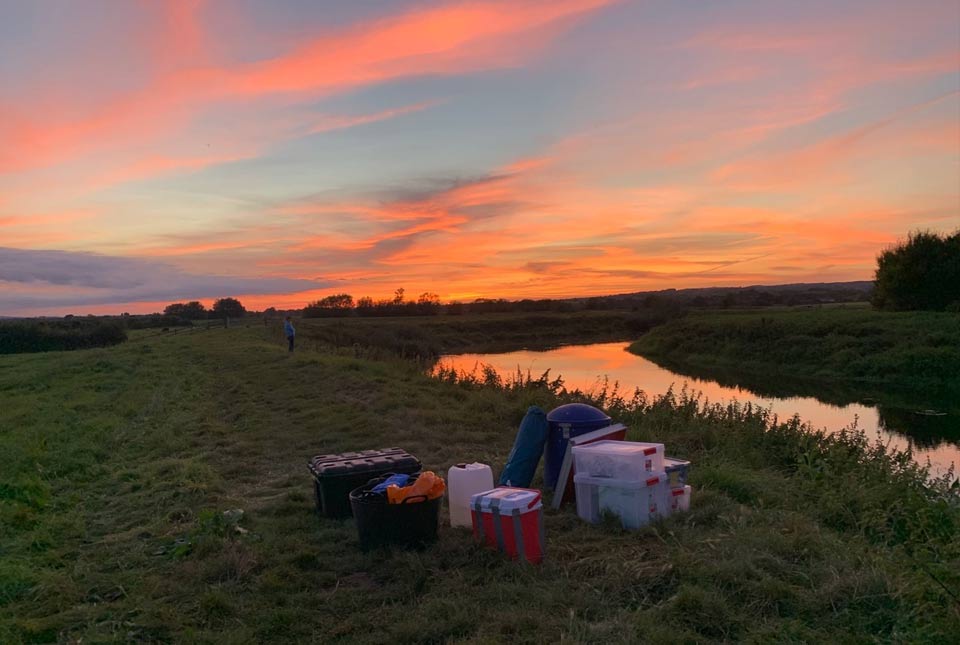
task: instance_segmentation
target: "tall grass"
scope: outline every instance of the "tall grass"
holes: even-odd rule
[[[802,509],[837,531],[854,533],[874,544],[892,549],[942,588],[949,598],[960,604],[960,543],[955,538],[960,529],[960,484],[953,467],[935,477],[906,450],[893,449],[878,437],[872,439],[855,424],[834,433],[816,430],[797,417],[781,420],[768,409],[735,401],[723,404],[706,401],[701,393],[685,387],[650,398],[642,389],[621,393],[618,384],[603,380],[594,391],[566,390],[561,377],[551,378],[548,370],[538,377],[520,370],[504,379],[492,366],[480,364],[469,372],[441,366],[434,371],[436,378],[468,388],[492,388],[506,393],[527,390],[543,392],[559,402],[581,401],[600,408],[629,427],[634,436],[652,436],[683,456],[707,452],[713,457],[721,455],[730,463],[776,469],[788,476],[810,500]],[[755,492],[748,487],[736,492],[747,503]]]
[[[902,454],[882,450],[855,429],[836,437],[810,432],[799,419],[780,420],[753,406],[711,404],[691,390],[653,397],[601,383],[593,392],[571,392],[553,375],[521,375],[498,382],[495,374],[427,376],[419,364],[386,357],[376,361],[342,350],[286,352],[268,329],[227,328],[196,335],[164,335],[90,352],[4,356],[0,367],[0,642],[392,643],[440,642],[950,642],[960,630],[957,489],[942,481],[925,484],[925,472]],[[401,445],[438,473],[465,459],[501,467],[527,406],[551,407],[578,399],[602,407],[629,426],[629,439],[665,442],[671,455],[691,459],[692,509],[637,532],[583,523],[570,508],[546,511],[547,559],[541,567],[524,567],[473,545],[471,534],[442,525],[439,543],[421,552],[360,552],[353,522],[317,518],[305,463],[312,454]]]

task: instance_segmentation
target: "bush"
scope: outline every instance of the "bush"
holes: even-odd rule
[[[879,309],[899,311],[919,310],[954,311],[960,306],[960,229],[951,235],[943,236],[928,232],[911,233],[908,240],[880,253],[876,270],[873,303]]]
[[[352,296],[348,294],[337,294],[325,297],[309,304],[303,309],[302,316],[306,318],[335,317],[342,317],[352,315],[354,303]]]
[[[243,317],[247,311],[238,299],[228,297],[216,300],[213,305],[211,312],[215,318],[236,318]]]
[[[0,324],[0,354],[59,351],[111,346],[126,341],[126,333],[118,324],[99,321],[91,323],[83,323],[79,321],[22,321]]]
[[[207,311],[202,303],[198,301],[191,301],[187,303],[174,303],[167,306],[164,310],[164,314],[170,316],[175,316],[191,320],[198,320],[207,318]]]

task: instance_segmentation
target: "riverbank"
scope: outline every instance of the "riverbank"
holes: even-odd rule
[[[566,344],[633,340],[654,327],[682,314],[681,310],[669,307],[632,311],[584,311],[568,313],[504,313],[401,317],[329,319],[308,319],[297,321],[299,343],[316,350],[331,349],[356,349],[358,354],[370,357],[396,356],[429,360],[446,353],[511,351],[519,348],[546,349]],[[275,320],[274,327],[280,329]]]
[[[845,383],[944,398],[960,395],[960,316],[953,313],[917,312],[880,312],[864,307],[839,306],[822,308],[762,309],[721,312],[693,312],[652,329],[629,347],[631,351],[682,373],[720,379],[735,374],[738,380],[765,384],[774,389],[778,381],[789,380],[794,391],[814,383],[842,388]]]
[[[925,487],[923,471],[907,459],[883,455],[853,435],[830,438],[806,434],[794,423],[771,428],[766,413],[735,407],[705,407],[695,400],[593,401],[630,426],[630,439],[664,441],[675,455],[694,460],[692,510],[637,533],[583,524],[571,509],[546,513],[548,560],[538,568],[522,567],[473,546],[470,533],[441,528],[441,542],[424,552],[360,553],[352,522],[316,518],[305,461],[313,454],[400,444],[440,473],[457,461],[478,460],[501,466],[527,405],[547,407],[582,397],[555,390],[546,382],[481,383],[428,378],[414,361],[360,359],[338,353],[303,351],[289,357],[270,329],[251,327],[147,338],[108,349],[0,358],[0,477],[0,642],[95,641],[188,642],[387,642],[448,641],[577,642],[889,639],[942,642],[960,628],[956,599],[960,585],[960,513],[956,491]]]

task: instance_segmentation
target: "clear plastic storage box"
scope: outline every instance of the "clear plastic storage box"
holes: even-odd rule
[[[637,481],[646,479],[650,474],[664,471],[664,444],[620,441],[600,441],[584,445],[572,447],[575,473],[587,476]]]
[[[664,457],[664,471],[668,474],[670,482],[670,486],[675,488],[687,485],[690,463],[689,461],[668,457]]]
[[[650,473],[645,479],[631,480],[597,477],[579,473],[574,476],[576,491],[577,512],[581,518],[592,523],[599,523],[603,511],[608,511],[620,517],[623,527],[630,529],[638,529],[658,517],[664,517],[670,514],[672,500],[666,472]]]

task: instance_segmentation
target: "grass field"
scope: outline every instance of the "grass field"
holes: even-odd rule
[[[174,336],[137,337],[110,349],[0,357],[0,643],[82,642],[321,643],[506,642],[947,642],[960,632],[960,510],[957,489],[923,485],[924,475],[908,458],[882,455],[856,436],[825,437],[806,434],[794,424],[772,427],[763,411],[704,406],[679,394],[656,401],[610,399],[600,403],[630,426],[630,438],[665,441],[673,454],[694,460],[692,510],[637,533],[582,524],[571,509],[546,513],[547,561],[540,567],[521,566],[473,546],[469,533],[442,527],[440,543],[424,552],[359,552],[352,521],[320,520],[314,513],[306,462],[311,454],[399,445],[419,456],[426,466],[442,472],[457,461],[481,460],[500,468],[527,405],[551,406],[575,398],[541,383],[458,382],[428,378],[413,361],[367,359],[355,348],[286,354],[276,329],[253,326]]]
[[[679,314],[677,310],[665,307],[633,311],[585,311],[569,313],[507,313],[429,316],[425,317],[314,319],[297,321],[299,342],[314,349],[362,347],[364,355],[393,356],[430,359],[444,353],[513,351],[519,348],[544,349],[572,343],[608,342],[633,339]]]
[[[831,381],[891,387],[898,390],[960,396],[960,317],[955,313],[917,312],[879,312],[866,307],[845,306],[837,307],[698,312],[669,321],[644,335],[629,348],[633,352],[685,371],[734,372],[748,379],[752,376],[774,382],[780,378],[818,382]]]

